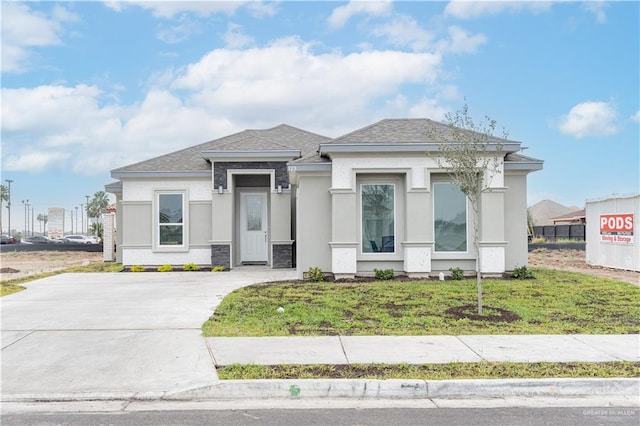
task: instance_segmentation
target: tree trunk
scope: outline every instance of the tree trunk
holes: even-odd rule
[[[480,223],[479,202],[480,204],[481,191],[478,191],[470,200],[472,205],[473,217],[473,224],[474,228],[473,233],[473,243],[476,254],[477,299],[478,307],[478,314],[483,315],[482,288],[481,265],[480,236],[480,228],[479,230]]]

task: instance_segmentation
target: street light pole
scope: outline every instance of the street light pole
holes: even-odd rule
[[[85,205],[81,203],[80,205],[81,221],[81,234],[85,235],[84,217],[84,211],[83,206]]]
[[[78,206],[75,206],[76,214],[75,213],[76,219],[76,233],[78,233],[78,223],[77,219],[78,213]]]
[[[11,184],[13,180],[8,179],[4,180],[8,183],[8,202],[7,206],[8,212],[8,230],[7,234],[11,237]]]
[[[86,201],[85,207],[86,209],[87,227],[87,236],[89,233],[89,195],[85,195]]]
[[[28,199],[26,200],[22,200],[22,202],[25,208],[24,223],[24,236],[27,237],[28,235],[28,213],[29,201]]]

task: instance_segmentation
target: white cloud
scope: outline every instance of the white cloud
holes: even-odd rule
[[[160,18],[171,18],[182,13],[192,13],[204,17],[219,13],[232,14],[239,8],[247,3],[240,1],[147,1],[149,0],[135,1],[128,1],[106,2],[103,4],[116,12],[120,12],[125,8],[131,6],[136,6],[152,12],[153,16]]]
[[[226,47],[233,49],[241,48],[254,43],[254,39],[242,31],[243,27],[240,25],[233,23],[228,23],[227,30],[223,36]]]
[[[279,8],[278,3],[274,2],[255,1],[251,1],[245,4],[249,11],[254,17],[258,18],[275,16],[278,12]]]
[[[53,168],[58,164],[67,159],[71,156],[71,153],[51,152],[32,152],[31,150],[27,150],[19,155],[9,155],[3,159],[3,169],[10,171],[19,171],[42,172],[49,168]]]
[[[293,38],[288,38],[275,41],[265,48],[255,48],[242,51],[220,49],[212,51],[197,63],[189,66],[184,74],[175,80],[174,88],[193,90],[192,101],[224,109],[237,108],[247,111],[255,108],[261,112],[266,106],[271,109],[286,108],[308,109],[310,105],[332,109],[358,102],[369,102],[377,97],[393,93],[403,83],[433,82],[439,76],[440,56],[426,53],[412,53],[393,51],[370,51],[345,55],[336,52],[317,54],[311,52],[312,45]]]
[[[334,28],[343,27],[354,15],[363,14],[375,16],[384,16],[390,14],[392,7],[392,3],[389,1],[371,1],[353,0],[346,5],[340,6],[334,9],[328,20],[329,25]]]
[[[486,43],[487,39],[486,35],[480,34],[470,35],[467,31],[457,26],[451,26],[448,30],[450,38],[449,40],[444,40],[440,42],[440,48],[444,51],[456,53],[474,53],[480,45]]]
[[[639,109],[632,117],[631,115],[631,119],[632,121],[640,123],[640,111]]]
[[[2,23],[1,27],[2,43],[2,72],[17,73],[25,72],[29,67],[29,63],[33,53],[33,48],[53,46],[62,44],[61,35],[63,31],[62,23],[77,20],[77,16],[60,6],[53,7],[53,17],[48,17],[43,13],[31,10],[27,3],[3,2],[2,7]]]
[[[156,31],[156,36],[159,40],[169,44],[176,44],[188,40],[191,35],[195,33],[199,33],[201,30],[200,24],[196,20],[192,19],[186,15],[182,15],[176,19],[178,21],[167,26],[164,25]]]
[[[507,1],[485,0],[453,0],[449,2],[445,8],[444,14],[450,16],[461,19],[470,19],[490,15],[496,15],[505,12],[515,13],[524,11],[528,11],[534,13],[541,13],[549,10],[552,5],[552,1]]]
[[[435,41],[436,36],[434,32],[428,31],[421,27],[416,20],[412,17],[404,15],[399,15],[390,22],[376,27],[373,31],[373,34],[379,37],[384,37],[388,43],[394,46],[409,47],[414,51],[439,51],[442,53],[472,53],[476,51],[478,47],[487,42],[487,37],[482,34],[471,34],[459,26],[450,26],[448,29],[448,38]]]
[[[389,23],[379,26],[373,30],[373,34],[379,37],[385,37],[390,44],[397,46],[409,46],[415,51],[423,51],[431,45],[435,35],[431,32],[427,31],[420,26],[413,17],[402,15],[394,19]]]
[[[563,117],[558,127],[561,132],[578,138],[593,137],[604,137],[613,135],[617,133],[619,129],[616,124],[617,114],[614,108],[610,103],[604,102],[595,102],[590,101],[580,103],[574,106],[567,115]]]
[[[80,84],[75,86],[51,85],[18,89],[2,89],[2,165],[4,170],[64,169],[87,175],[102,173],[117,167],[156,156],[248,128],[270,127],[283,122],[330,136],[336,136],[394,113],[399,116],[430,115],[439,114],[438,102],[423,99],[413,102],[406,99],[393,107],[384,107],[386,101],[395,97],[403,85],[410,84],[427,87],[439,83],[441,59],[437,54],[373,50],[359,53],[343,54],[339,52],[314,53],[312,44],[291,38],[277,41],[267,46],[248,49],[216,49],[187,67],[158,73],[150,83],[150,88],[140,102],[124,105],[117,102],[117,96],[100,87]]]
[[[587,1],[583,3],[583,7],[589,12],[593,14],[595,18],[597,23],[607,23],[607,17],[605,11],[609,6],[609,4],[601,0],[590,0],[592,1]]]

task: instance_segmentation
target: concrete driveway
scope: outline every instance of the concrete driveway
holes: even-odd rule
[[[117,397],[125,396],[156,397],[162,393],[212,384],[217,379],[212,359],[200,328],[224,296],[234,289],[254,283],[278,280],[295,279],[295,271],[248,268],[223,273],[197,272],[152,273],[64,274],[28,283],[25,291],[1,298],[1,368],[2,396],[33,398],[38,395],[61,398],[86,396]]]

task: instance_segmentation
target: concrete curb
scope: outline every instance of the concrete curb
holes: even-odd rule
[[[489,398],[512,397],[572,397],[601,395],[618,396],[636,396],[640,394],[640,380],[633,378],[609,379],[557,379],[519,379],[497,380],[486,379],[474,380],[372,380],[330,379],[322,380],[312,379],[294,380],[237,380],[221,381],[215,385],[168,394],[162,399],[171,400],[180,400],[258,398],[276,398],[280,399],[319,398],[402,399],[463,398],[476,397]]]
[[[338,399],[346,398],[361,399],[402,399],[409,400],[432,399],[444,399],[530,397],[585,397],[601,396],[638,397],[640,393],[640,378],[625,378],[561,379],[507,379],[449,380],[394,380],[324,379],[252,380],[224,380],[212,385],[171,392],[153,392],[143,393],[127,392],[77,393],[42,395],[35,394],[3,395],[1,402],[115,401],[119,400],[134,401],[184,401],[258,399]]]

